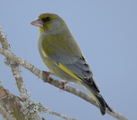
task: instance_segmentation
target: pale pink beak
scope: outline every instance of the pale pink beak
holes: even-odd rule
[[[43,27],[43,23],[42,20],[38,19],[33,21],[29,24],[39,27],[43,28],[41,27]]]

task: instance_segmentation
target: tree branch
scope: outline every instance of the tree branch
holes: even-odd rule
[[[32,118],[29,114],[25,114],[23,113],[23,109],[22,105],[20,101],[21,99],[18,97],[14,95],[4,88],[1,84],[0,82],[0,98],[1,102],[5,107],[5,111],[6,109],[7,113],[11,114],[12,116],[18,120],[28,120],[26,119],[25,118],[25,117],[30,119],[31,120],[32,120]]]
[[[15,62],[20,65],[27,69],[40,78],[44,81],[50,83],[48,84],[52,84],[52,85],[61,89],[63,89],[63,86],[62,82],[59,81],[54,79],[51,77],[49,77],[49,81],[46,80],[47,77],[45,73],[37,68],[33,65],[25,60],[24,60],[21,58],[15,55],[15,54],[10,51],[6,50],[2,48],[0,48],[0,54],[1,54]],[[68,85],[66,85],[66,91],[75,95],[87,101],[88,102],[89,102],[97,107],[98,107],[95,101],[92,97],[85,93],[75,88]],[[114,113],[110,112],[107,109],[107,113],[116,118],[120,120],[129,120],[126,117],[119,113],[114,110],[113,109]]]
[[[4,108],[1,102],[0,107],[0,114],[2,114],[3,118],[5,118],[7,120],[16,120],[6,111],[5,106]]]
[[[21,76],[21,71],[19,66],[20,65],[10,59],[6,58],[5,60],[5,64],[11,67],[12,72],[14,77],[15,77],[16,83],[20,93],[20,95],[22,99],[19,99],[22,101],[22,105],[21,107],[23,108],[22,112],[27,116],[28,113],[30,117],[29,118],[30,120],[34,118],[37,119],[42,120],[42,119],[37,113],[38,110],[41,113],[46,113],[58,116],[63,118],[67,120],[75,120],[77,119],[70,118],[65,115],[52,111],[45,107],[44,106],[42,103],[37,103],[30,99],[30,96],[26,89],[24,83],[23,85],[23,80]],[[2,48],[4,48],[12,53],[11,48],[8,42],[4,32],[1,27],[0,25],[0,41],[2,45]],[[28,119],[28,117],[24,117],[26,118],[23,118],[23,120],[26,119]],[[19,114],[18,115],[19,117]]]

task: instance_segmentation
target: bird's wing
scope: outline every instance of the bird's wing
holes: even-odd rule
[[[93,75],[91,70],[88,64],[88,63],[84,57],[79,47],[79,46],[76,41],[69,41],[66,39],[62,39],[60,40],[57,36],[53,35],[49,35],[45,37],[42,42],[43,52],[43,53],[46,57],[50,58],[53,63],[55,64],[61,69],[73,77],[78,80],[83,81],[87,83],[92,85],[97,92],[99,92],[99,89],[93,78]],[[67,40],[65,41],[60,41],[62,40]]]

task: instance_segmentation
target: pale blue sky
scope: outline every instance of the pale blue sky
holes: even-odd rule
[[[81,48],[92,69],[94,76],[103,96],[109,105],[115,110],[119,112],[127,117],[132,120],[137,118],[136,110],[137,106],[137,86],[137,18],[137,0],[104,0],[100,1],[94,0],[87,0],[87,2],[77,0],[73,1],[56,0],[45,0],[13,1],[8,1],[0,0],[0,24],[7,35],[7,38],[12,48],[12,50],[15,54],[33,64],[37,67],[42,70],[48,70],[47,68],[41,59],[37,47],[37,38],[39,33],[38,29],[30,24],[30,22],[37,18],[40,13],[47,12],[51,12],[59,14],[65,20]],[[64,91],[60,92],[59,89],[52,86],[46,83],[43,83],[41,79],[38,83],[38,78],[27,70],[21,67],[22,72],[23,70],[22,76],[26,87],[31,93],[31,98],[37,102],[41,102],[47,107],[52,110],[66,115],[73,118],[78,118],[78,120],[114,120],[116,119],[107,114],[104,116],[101,115],[99,109],[79,98],[75,96]],[[12,75],[10,68],[4,65],[3,62],[4,57],[0,55],[0,78],[4,87],[10,90],[13,94],[19,95],[18,91],[16,87],[14,78]],[[43,115],[47,120],[64,120],[58,117],[46,114]],[[76,85],[72,85],[74,86],[88,93],[82,88]],[[1,115],[0,119],[2,119]]]

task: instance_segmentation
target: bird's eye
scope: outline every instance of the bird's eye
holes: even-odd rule
[[[46,20],[49,21],[50,21],[51,18],[50,17],[46,17]]]
[[[49,17],[47,17],[41,20],[44,22],[46,22],[51,20],[51,18]]]

